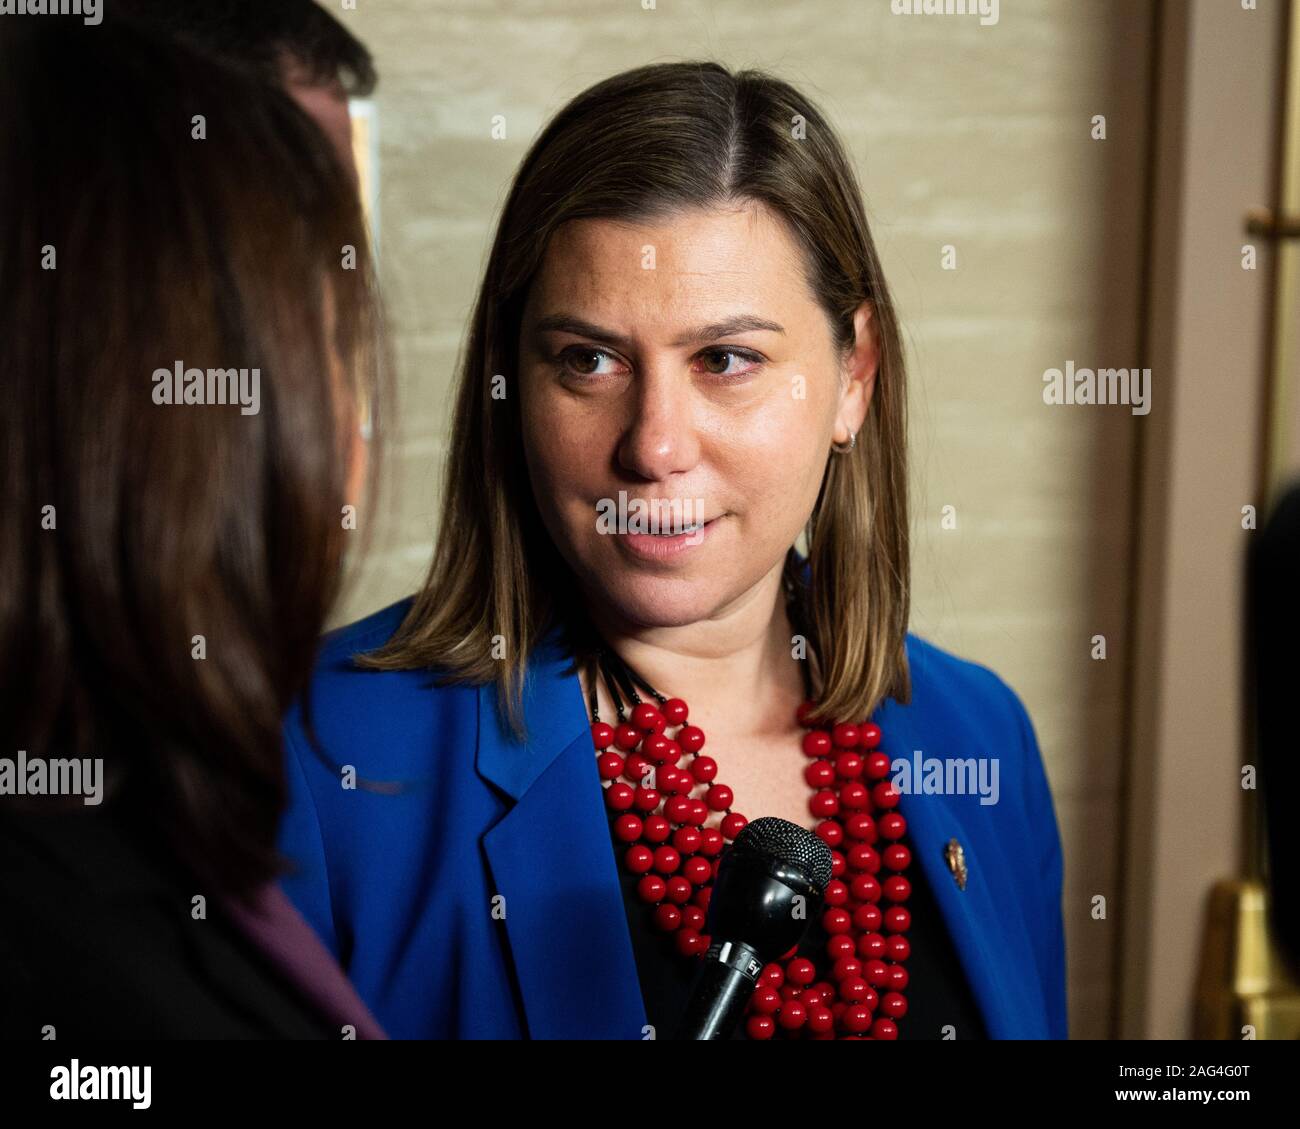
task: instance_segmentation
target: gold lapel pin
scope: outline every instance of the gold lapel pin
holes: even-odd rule
[[[946,862],[956,881],[959,889],[964,890],[966,885],[968,873],[963,848],[956,838],[948,840],[944,851]]]

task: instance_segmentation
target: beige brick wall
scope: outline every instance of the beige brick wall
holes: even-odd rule
[[[381,264],[398,360],[400,407],[385,500],[372,548],[334,620],[341,623],[399,598],[417,586],[430,552],[452,381],[462,333],[494,222],[512,173],[535,132],[569,97],[610,73],[649,61],[701,57],[771,69],[822,101],[857,162],[875,235],[904,320],[911,359],[915,526],[913,630],[941,645],[993,667],[1022,695],[1034,720],[1057,800],[1067,856],[1066,900],[1072,1034],[1104,1037],[1112,993],[1113,931],[1089,919],[1089,897],[1115,889],[1131,474],[1139,418],[1123,407],[1048,407],[1042,402],[1042,373],[1050,367],[1137,365],[1149,9],[1138,0],[1005,0],[992,27],[966,16],[893,16],[888,0],[661,0],[649,11],[640,2],[360,0],[341,16],[370,45],[382,74],[377,100]],[[1106,635],[1109,660],[1090,658],[1090,639]],[[1106,115],[1107,140],[1090,138],[1091,117]],[[958,270],[941,270],[941,247],[955,246]],[[491,118],[505,115],[508,138],[490,139]],[[955,506],[957,529],[940,527],[943,506]]]

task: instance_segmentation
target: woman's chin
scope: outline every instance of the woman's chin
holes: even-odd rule
[[[604,599],[607,605],[626,625],[645,628],[685,626],[709,618],[716,609],[718,601],[712,591],[713,581],[694,577],[651,577],[627,574],[606,579]]]

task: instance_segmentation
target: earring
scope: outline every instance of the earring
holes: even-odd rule
[[[853,450],[856,442],[856,433],[851,431],[850,434],[850,442],[846,445],[832,443],[832,450],[840,454],[845,454]]]

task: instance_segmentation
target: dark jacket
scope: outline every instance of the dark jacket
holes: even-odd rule
[[[357,1027],[359,1036],[382,1034],[313,933],[273,886],[251,908],[227,907],[172,861],[166,848],[147,839],[112,801],[68,813],[0,810],[0,1038],[15,1039],[342,1038],[346,1021]],[[195,895],[205,895],[206,916],[197,920],[192,911]]]

